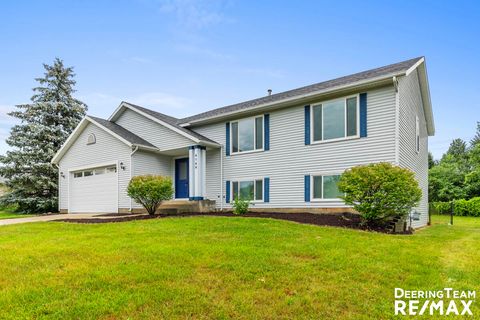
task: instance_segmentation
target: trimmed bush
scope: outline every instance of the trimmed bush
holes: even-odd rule
[[[244,214],[246,214],[248,211],[249,206],[250,202],[248,200],[244,200],[240,199],[237,197],[234,198],[232,206],[233,206],[233,213],[237,215]]]
[[[406,217],[411,211],[413,207],[417,206],[421,198],[422,194],[417,182],[412,171],[387,163],[372,164],[354,167],[348,170],[343,173],[338,184],[338,189],[346,195],[342,197],[346,204],[352,205],[354,209],[360,213],[362,219],[362,223],[367,225],[382,224],[396,216],[401,216]]]
[[[461,199],[453,201],[454,205],[454,216],[465,216],[480,217],[480,197],[476,197],[469,200]],[[430,204],[430,209],[433,213],[442,214],[451,214],[451,202],[434,202]]]
[[[155,175],[134,176],[130,181],[127,190],[129,196],[144,207],[150,215],[153,215],[162,201],[173,199],[172,198],[174,191],[172,181],[170,177],[159,176]]]

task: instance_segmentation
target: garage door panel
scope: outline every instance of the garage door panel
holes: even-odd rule
[[[89,176],[74,177],[74,173],[71,173],[70,180],[71,178],[69,197],[69,211],[73,213],[86,212],[118,212],[117,193],[117,172],[106,172],[108,173],[97,174]]]

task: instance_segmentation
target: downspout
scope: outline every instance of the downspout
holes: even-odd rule
[[[130,179],[131,181],[133,169],[133,156],[135,152],[137,152],[139,147],[137,146],[135,146],[135,147],[131,153],[130,154],[130,167],[129,171]],[[129,210],[131,214],[133,209],[133,204],[131,196],[130,198],[130,208]]]
[[[400,108],[399,93],[398,80],[396,76],[395,75],[392,79],[395,91],[395,147],[394,164],[398,166],[400,161],[399,157],[400,139]]]
[[[220,171],[221,169],[220,176],[220,199],[221,203],[220,206],[220,210],[223,211],[223,203],[224,199],[223,192],[223,149],[223,144],[220,148]]]
[[[60,189],[61,175],[60,168],[58,164],[54,163],[53,164],[56,168],[57,166],[58,174],[57,191],[57,207],[59,214],[60,212]]]

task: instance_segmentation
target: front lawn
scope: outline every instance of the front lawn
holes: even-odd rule
[[[36,223],[0,227],[0,317],[13,319],[48,318],[63,319],[68,318],[89,319],[230,318],[279,319],[303,318],[324,319],[347,318],[352,319],[393,318],[393,288],[433,290],[448,287],[480,291],[480,219],[455,217],[455,226],[447,226],[448,217],[433,217],[434,225],[411,236],[390,235],[329,227],[321,227],[269,219],[208,217],[174,218],[106,224]],[[477,301],[472,308],[474,315],[480,315]]]
[[[35,216],[35,214],[22,214],[15,212],[15,210],[11,208],[0,208],[0,220],[3,219],[19,218],[23,218],[28,217]]]

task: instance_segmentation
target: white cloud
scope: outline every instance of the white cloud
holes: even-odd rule
[[[111,114],[116,107],[123,101],[125,101],[172,115],[184,113],[187,108],[193,105],[193,101],[187,98],[163,92],[147,92],[136,95],[117,97],[118,96],[102,93],[94,93],[83,95],[79,98],[89,106],[89,112],[105,117]]]
[[[231,21],[223,14],[222,10],[226,2],[218,0],[216,1],[208,0],[210,1],[192,0],[160,0],[160,12],[167,14],[174,14],[178,24],[185,27],[192,28],[203,28],[208,26]]]

